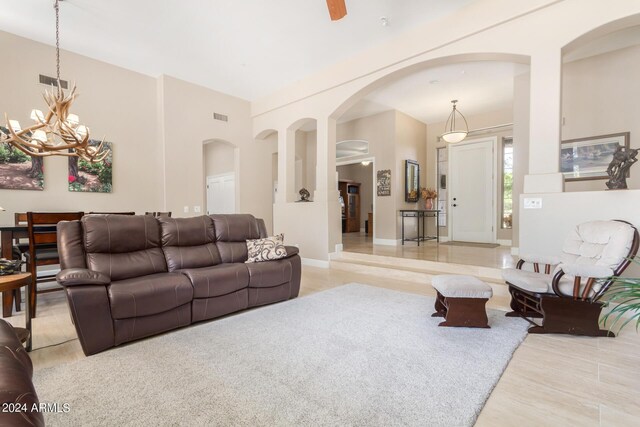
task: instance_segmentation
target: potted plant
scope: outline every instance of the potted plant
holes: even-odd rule
[[[611,279],[612,283],[609,288],[600,299],[605,303],[604,307],[612,306],[611,310],[601,318],[601,322],[605,327],[608,320],[613,320],[609,327],[610,332],[619,323],[618,332],[628,324],[635,320],[637,332],[640,326],[640,278],[615,277]],[[640,258],[637,257],[630,260],[635,264],[640,266]]]

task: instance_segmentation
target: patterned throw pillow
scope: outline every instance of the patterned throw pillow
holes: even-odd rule
[[[287,254],[285,247],[283,243],[284,237],[283,233],[278,235],[261,239],[249,240],[246,241],[248,253],[248,258],[247,263],[260,262],[285,258]]]

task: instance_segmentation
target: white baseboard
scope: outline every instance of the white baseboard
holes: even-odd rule
[[[330,261],[307,258],[301,258],[301,261],[302,265],[321,268],[329,268],[330,265],[329,262]]]
[[[497,239],[496,243],[502,246],[512,246],[512,240],[504,239]]]
[[[343,245],[341,242],[340,244],[336,244],[335,247],[335,253],[338,253],[343,251]]]
[[[448,236],[440,236],[439,238],[439,242],[449,242],[450,240]]]
[[[386,239],[374,238],[373,240],[373,244],[376,245],[394,246],[398,246],[400,241],[401,240],[391,239]]]
[[[518,256],[519,254],[519,248],[517,247],[511,247],[511,254],[515,256]]]

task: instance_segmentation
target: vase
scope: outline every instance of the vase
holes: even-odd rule
[[[417,209],[420,210],[425,210],[427,209],[426,204],[426,200],[421,198],[419,198],[417,202]]]
[[[426,210],[432,210],[433,208],[433,199],[430,198],[426,200],[425,207]]]

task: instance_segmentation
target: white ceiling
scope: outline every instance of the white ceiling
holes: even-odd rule
[[[348,15],[338,22],[330,21],[325,0],[65,0],[61,5],[61,45],[64,49],[153,76],[166,74],[250,100],[263,96],[362,51],[384,42],[412,28],[456,11],[473,0],[347,0]],[[54,44],[54,21],[53,0],[0,0],[0,29],[44,43]],[[383,27],[379,21],[382,16],[388,17],[389,26]]]
[[[512,107],[514,76],[527,72],[529,68],[528,65],[494,61],[480,61],[429,68],[405,77],[371,93],[344,114],[338,121],[343,122],[393,109],[398,110],[428,124],[446,121],[451,111],[451,100],[458,99],[458,108],[465,116]]]

